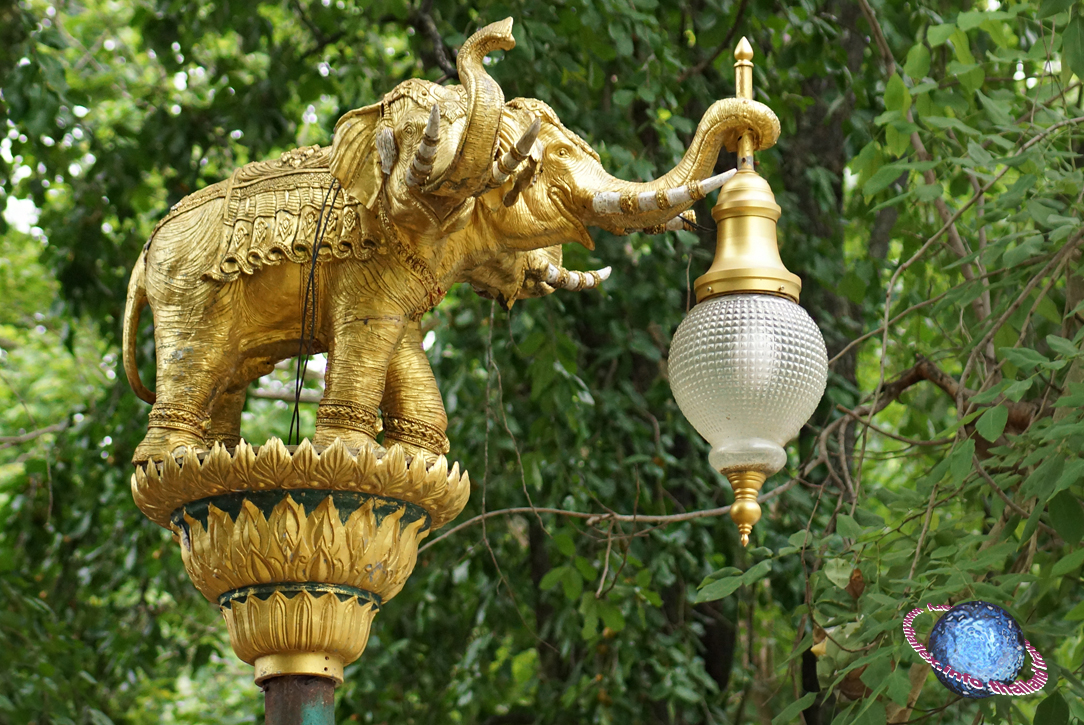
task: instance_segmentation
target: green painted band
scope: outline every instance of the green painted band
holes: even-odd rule
[[[346,585],[315,582],[278,582],[280,583],[260,584],[243,587],[226,592],[218,598],[220,607],[230,607],[234,601],[241,603],[251,596],[265,600],[277,592],[283,593],[288,599],[302,592],[307,592],[315,597],[332,594],[344,602],[353,597],[372,603],[378,610],[382,605],[382,598],[373,592]]]
[[[245,500],[252,502],[266,518],[275,507],[288,496],[303,507],[306,516],[310,515],[327,497],[331,498],[338,512],[341,523],[345,524],[351,514],[369,501],[373,501],[373,512],[379,525],[386,516],[405,508],[401,526],[424,518],[425,523],[422,530],[427,530],[431,525],[431,518],[428,512],[419,505],[401,500],[363,492],[322,489],[279,489],[266,491],[243,491],[204,498],[185,504],[172,512],[171,521],[178,529],[187,530],[185,514],[206,526],[209,506],[213,506],[227,513],[235,522]]]

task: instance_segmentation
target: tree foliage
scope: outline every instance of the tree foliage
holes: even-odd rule
[[[8,221],[0,226],[0,530],[0,723],[254,722],[263,706],[246,670],[234,660],[214,611],[190,586],[170,536],[142,518],[129,498],[128,463],[148,413],[118,375],[117,346],[128,271],[158,218],[185,194],[225,177],[235,166],[308,143],[328,143],[336,118],[413,76],[452,81],[454,49],[480,24],[513,15],[517,45],[488,66],[507,94],[541,98],[591,143],[618,177],[649,179],[673,165],[710,101],[733,95],[730,50],[746,34],[756,49],[755,89],[782,119],[783,138],[757,159],[783,210],[780,231],[783,260],[804,279],[803,301],[825,334],[832,363],[828,394],[792,449],[790,466],[765,485],[771,499],[746,551],[726,515],[647,523],[626,516],[672,516],[716,509],[730,502],[729,486],[707,463],[707,447],[676,409],[665,377],[668,342],[689,305],[689,283],[711,260],[714,233],[616,237],[595,230],[596,250],[565,249],[569,268],[615,267],[602,291],[520,302],[508,314],[464,288],[454,290],[429,319],[429,353],[449,411],[452,452],[477,482],[461,528],[428,545],[405,591],[380,612],[367,651],[337,693],[339,720],[364,722],[563,723],[977,723],[1082,721],[1084,478],[1084,280],[1081,276],[1084,5],[1080,1],[676,0],[206,2],[25,0],[0,7],[0,175]],[[902,638],[900,619],[911,607],[977,598],[1007,607],[1051,666],[1049,684],[1039,697],[960,701],[937,683]],[[249,402],[242,433],[255,440],[287,431],[285,403],[256,399]]]

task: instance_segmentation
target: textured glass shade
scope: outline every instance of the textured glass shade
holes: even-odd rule
[[[709,462],[723,473],[738,471],[758,471],[769,475],[781,469],[787,461],[783,446],[794,437],[812,414],[826,389],[827,357],[823,335],[803,308],[788,299],[762,294],[734,294],[708,299],[694,307],[678,328],[672,342],[669,359],[670,384],[678,406],[700,434],[712,445]]]

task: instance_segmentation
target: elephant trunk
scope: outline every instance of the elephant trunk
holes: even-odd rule
[[[730,177],[721,175],[702,185],[696,183],[708,178],[712,173],[722,146],[736,151],[738,138],[745,133],[752,133],[757,137],[753,147],[763,149],[774,145],[779,133],[778,118],[763,105],[751,100],[733,98],[716,101],[704,115],[683,158],[670,172],[650,182],[642,183],[624,181],[611,176],[599,166],[593,165],[593,174],[577,179],[582,190],[588,194],[586,222],[604,227],[621,226],[629,229],[650,227],[665,223],[687,209],[705,193],[717,188]]]
[[[483,191],[489,180],[496,151],[504,101],[503,91],[484,69],[483,60],[488,53],[498,49],[509,50],[516,46],[512,33],[512,17],[486,26],[475,33],[463,44],[457,57],[458,74],[467,95],[467,123],[452,163],[439,179],[434,179],[425,190],[440,196],[465,198]]]

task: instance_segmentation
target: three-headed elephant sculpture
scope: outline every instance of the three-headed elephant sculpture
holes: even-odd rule
[[[135,451],[135,462],[164,458],[178,448],[236,444],[247,386],[282,360],[296,356],[303,342],[328,355],[324,395],[318,407],[314,445],[319,449],[340,438],[351,449],[373,446],[381,424],[386,446],[397,442],[412,456],[447,452],[446,417],[441,397],[421,344],[420,317],[441,301],[449,285],[462,281],[509,306],[518,298],[596,286],[607,272],[571,272],[561,267],[561,245],[572,241],[594,248],[586,227],[597,226],[617,233],[679,229],[691,223],[690,205],[727,180],[732,172],[709,178],[722,145],[736,146],[736,134],[750,125],[736,98],[715,103],[705,114],[682,161],[664,177],[648,183],[625,182],[606,174],[596,153],[541,101],[521,98],[505,102],[501,87],[485,72],[482,60],[489,51],[514,47],[511,18],[482,28],[465,42],[456,59],[462,86],[443,86],[417,79],[405,81],[373,105],[345,113],[336,126],[331,148],[296,148],[275,161],[247,164],[226,179],[182,199],[156,228],[136,264],[129,285],[124,325],[124,366],[133,390],[152,405],[148,434]],[[141,384],[134,356],[140,309],[147,303],[153,312],[156,353],[156,394]]]

